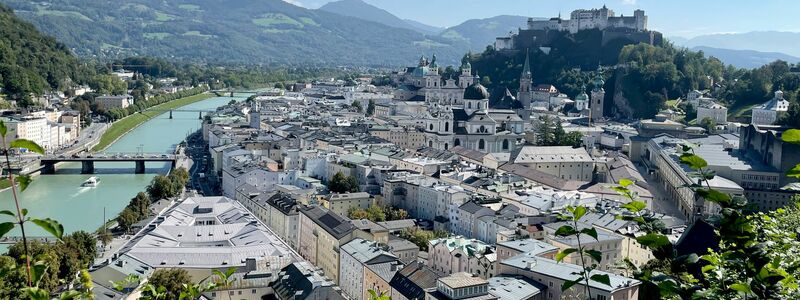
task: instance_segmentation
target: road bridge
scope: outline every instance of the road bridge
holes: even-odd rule
[[[94,173],[94,165],[98,162],[135,162],[135,174],[141,174],[145,173],[145,162],[167,162],[171,163],[171,168],[175,168],[178,160],[182,158],[181,155],[149,153],[102,153],[83,156],[74,155],[72,156],[45,156],[40,159],[41,171],[42,174],[53,174],[56,170],[56,164],[63,162],[79,162],[82,164],[81,173],[86,174]]]

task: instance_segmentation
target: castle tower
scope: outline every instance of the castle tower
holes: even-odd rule
[[[591,92],[590,115],[591,121],[597,121],[602,119],[604,114],[604,104],[605,92],[603,87],[605,83],[603,79],[601,71],[598,66],[597,74],[594,80],[594,87]]]
[[[532,96],[531,92],[532,86],[532,75],[530,67],[529,55],[526,50],[526,57],[525,62],[523,66],[523,70],[520,79],[520,86],[518,90],[517,99],[522,103],[524,110],[529,110],[531,106]]]

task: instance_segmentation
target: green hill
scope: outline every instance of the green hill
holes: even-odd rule
[[[0,5],[0,86],[5,94],[12,98],[18,98],[27,99],[30,93],[40,94],[46,90],[59,88],[68,85],[70,80],[78,80],[83,78],[82,69],[77,58],[71,54],[70,50],[63,44],[50,37],[42,35],[34,26],[20,19],[7,7]]]
[[[282,63],[395,65],[415,60],[422,53],[436,53],[444,63],[455,63],[467,49],[466,44],[434,36],[425,36],[412,30],[392,27],[355,18],[347,17],[320,10],[310,10],[278,0],[192,0],[172,1],[150,0],[111,1],[93,0],[53,0],[46,3],[23,0],[0,0],[16,10],[18,15],[34,23],[37,27],[68,45],[79,55],[117,58],[135,55],[141,55],[188,59],[204,62]]]

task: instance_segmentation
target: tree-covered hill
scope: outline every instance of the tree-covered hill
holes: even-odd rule
[[[79,81],[84,79],[85,75],[78,59],[72,55],[68,47],[52,38],[41,34],[33,25],[17,18],[9,8],[0,4],[0,87],[9,98],[26,99],[30,93],[40,94],[46,90],[55,89],[68,85],[71,80]]]
[[[575,34],[563,33],[552,42],[548,53],[534,48],[530,52],[534,84],[552,84],[571,97],[576,96],[582,87],[592,88],[593,78],[599,63],[604,66],[602,73],[605,80],[606,100],[606,115],[627,118],[651,118],[661,109],[666,108],[666,101],[684,96],[691,90],[708,90],[732,111],[765,102],[771,98],[775,90],[782,89],[789,102],[796,103],[800,87],[800,73],[791,70],[799,67],[780,60],[755,69],[741,69],[725,64],[713,57],[708,57],[701,51],[694,51],[676,47],[668,42],[655,46],[634,43],[623,39],[613,40],[604,44],[600,42],[600,31],[586,30]],[[515,90],[519,87],[519,78],[525,58],[525,51],[507,52],[487,48],[483,53],[469,56],[474,69],[483,77],[488,77],[494,88],[505,87]]]
[[[39,29],[70,46],[80,56],[117,58],[138,55],[188,59],[202,62],[273,63],[397,65],[414,61],[422,53],[436,53],[443,63],[457,61],[466,50],[467,45],[434,36],[426,36],[411,30],[391,27],[381,24],[319,10],[310,10],[278,0],[192,0],[171,1],[149,0],[112,1],[98,0],[51,0],[47,2],[33,2],[25,0],[1,0],[15,10],[19,16],[34,23]]]

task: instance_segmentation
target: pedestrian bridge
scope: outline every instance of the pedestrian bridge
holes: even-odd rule
[[[184,157],[180,155],[157,153],[102,153],[100,154],[63,156],[45,156],[40,159],[41,171],[42,174],[54,174],[56,170],[56,164],[63,162],[78,162],[82,163],[81,174],[90,174],[94,173],[94,164],[100,162],[135,162],[135,174],[141,174],[145,173],[145,162],[167,162],[171,163],[171,168],[175,168],[178,160]]]

